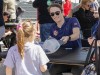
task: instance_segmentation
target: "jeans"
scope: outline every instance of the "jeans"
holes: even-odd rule
[[[50,29],[53,23],[47,23],[43,24],[40,24],[40,34],[41,42],[44,42],[50,35]]]

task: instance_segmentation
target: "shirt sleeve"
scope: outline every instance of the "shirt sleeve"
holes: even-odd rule
[[[73,17],[71,23],[72,21],[71,25],[72,23],[72,28],[78,27],[79,28],[80,28],[80,24],[77,19],[78,18]]]
[[[6,58],[3,64],[6,66],[10,67],[11,68],[15,67],[14,66],[14,58],[12,50],[12,48],[10,49],[9,50],[7,54]]]
[[[49,60],[45,53],[43,49],[39,46],[39,55],[40,65],[44,65],[48,63],[49,61]]]

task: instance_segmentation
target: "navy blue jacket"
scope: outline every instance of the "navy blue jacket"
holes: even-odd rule
[[[4,26],[5,25],[3,17],[3,0],[0,0],[0,26]]]

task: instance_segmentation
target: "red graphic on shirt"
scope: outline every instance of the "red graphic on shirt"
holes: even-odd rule
[[[56,36],[58,35],[58,31],[56,30],[52,33]]]

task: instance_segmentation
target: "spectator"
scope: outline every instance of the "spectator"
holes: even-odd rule
[[[100,17],[99,15],[99,24],[98,22],[99,26],[98,24],[97,26],[94,30],[93,32],[95,32],[95,35],[88,38],[88,41],[91,46],[92,41],[96,38],[98,41],[97,45],[100,46],[100,38],[99,34],[100,32]],[[99,12],[98,10],[99,14],[100,15],[100,7],[98,8]]]
[[[77,6],[72,9],[72,13],[74,13],[79,10],[79,9],[81,6],[83,1],[87,1],[85,0],[80,0],[80,2]],[[88,2],[91,2],[90,7],[94,7],[96,5],[97,8],[99,5],[98,1],[96,0],[91,0]]]
[[[3,14],[3,18],[5,23],[8,21],[9,17],[10,16],[8,12],[4,12]],[[10,29],[6,29],[5,32],[6,33],[2,36],[5,37],[8,35],[12,35],[10,34],[12,33]]]
[[[98,12],[99,4],[97,0],[92,0],[90,7],[90,11],[93,12]]]
[[[47,1],[49,0],[47,0],[35,0],[33,3],[33,7],[37,8],[37,13],[38,11],[37,15],[38,13],[37,18],[40,25],[40,37],[42,42],[46,40],[44,39],[47,39],[49,37],[50,33],[50,28],[54,22],[50,16],[48,10],[47,9],[49,5]],[[50,0],[50,1],[54,1],[52,0]]]
[[[5,32],[5,28],[4,25],[5,25],[3,17],[3,0],[0,0],[0,39],[1,39]],[[0,62],[2,60],[0,57]],[[1,48],[0,51],[1,53]]]
[[[5,47],[9,48],[10,47],[16,43],[14,41],[16,41],[15,37],[17,36],[15,34],[11,28],[11,27],[8,26],[8,27],[6,26],[6,28],[5,28],[5,34],[2,36],[2,40],[5,46]],[[10,14],[8,12],[3,12],[3,18],[5,23],[9,22],[9,17],[10,17]],[[10,43],[12,43],[10,44]],[[12,39],[13,39],[13,40]],[[12,40],[12,41],[11,41]]]
[[[16,7],[15,9],[16,1],[14,0],[3,0],[4,2],[3,6],[4,4],[3,9],[4,13],[5,11],[9,11],[10,15],[11,14],[10,18],[11,22],[16,22]]]
[[[98,66],[99,66],[97,69],[98,75],[100,75],[100,65],[99,67],[100,60],[100,17],[99,18],[99,23],[97,24],[99,24],[97,28],[95,29],[96,33],[95,32],[96,37],[94,36],[88,38],[88,41],[90,45],[91,45],[94,39],[98,40],[97,41],[97,44],[98,48],[96,49],[99,49],[98,52],[97,50],[99,57],[98,55],[99,60],[98,58],[99,62],[98,60]],[[95,54],[93,57],[93,60],[95,60]],[[100,8],[99,6],[99,12],[98,10],[100,16]]]
[[[87,39],[91,34],[91,28],[95,23],[98,19],[98,17],[95,17],[91,11],[89,10],[90,8],[91,0],[82,0],[81,5],[81,6],[78,11],[77,10],[74,14],[73,12],[73,16],[77,18],[78,19],[81,26],[81,29],[83,34],[83,38]]]
[[[64,0],[63,3],[64,16],[68,16],[69,15],[71,11],[72,5],[70,0]]]
[[[0,0],[0,39],[1,39],[5,32],[5,28],[4,25],[5,25],[3,17],[3,0]]]
[[[17,26],[17,45],[14,46],[9,49],[7,56],[4,62],[4,65],[6,65],[6,75],[12,75],[12,70],[14,66],[15,68],[15,75],[42,75],[42,72],[45,72],[47,69],[46,63],[50,62],[49,61],[49,60],[43,50],[40,46],[34,43],[34,35],[35,37],[34,31],[35,33],[33,26],[33,24],[29,21],[24,21],[24,22]]]
[[[53,37],[57,39],[58,40],[62,40],[64,43],[65,44],[61,46],[64,48],[71,48],[75,49],[76,48],[80,48],[81,46],[80,37],[79,39],[80,31],[80,26],[78,20],[75,18],[66,18],[68,17],[64,18],[63,15],[63,11],[62,7],[58,4],[52,4],[48,9],[48,10],[50,14],[50,15],[55,22],[56,23],[52,25],[50,32],[51,37]],[[71,70],[71,66],[61,64],[57,65],[58,64],[53,64],[50,69],[50,71],[49,69],[50,75],[59,75],[57,74],[62,75],[63,72],[67,72]],[[75,72],[74,74],[75,70],[72,71],[73,75],[80,75],[79,72],[79,71],[77,68],[78,72],[76,70],[76,74]]]

